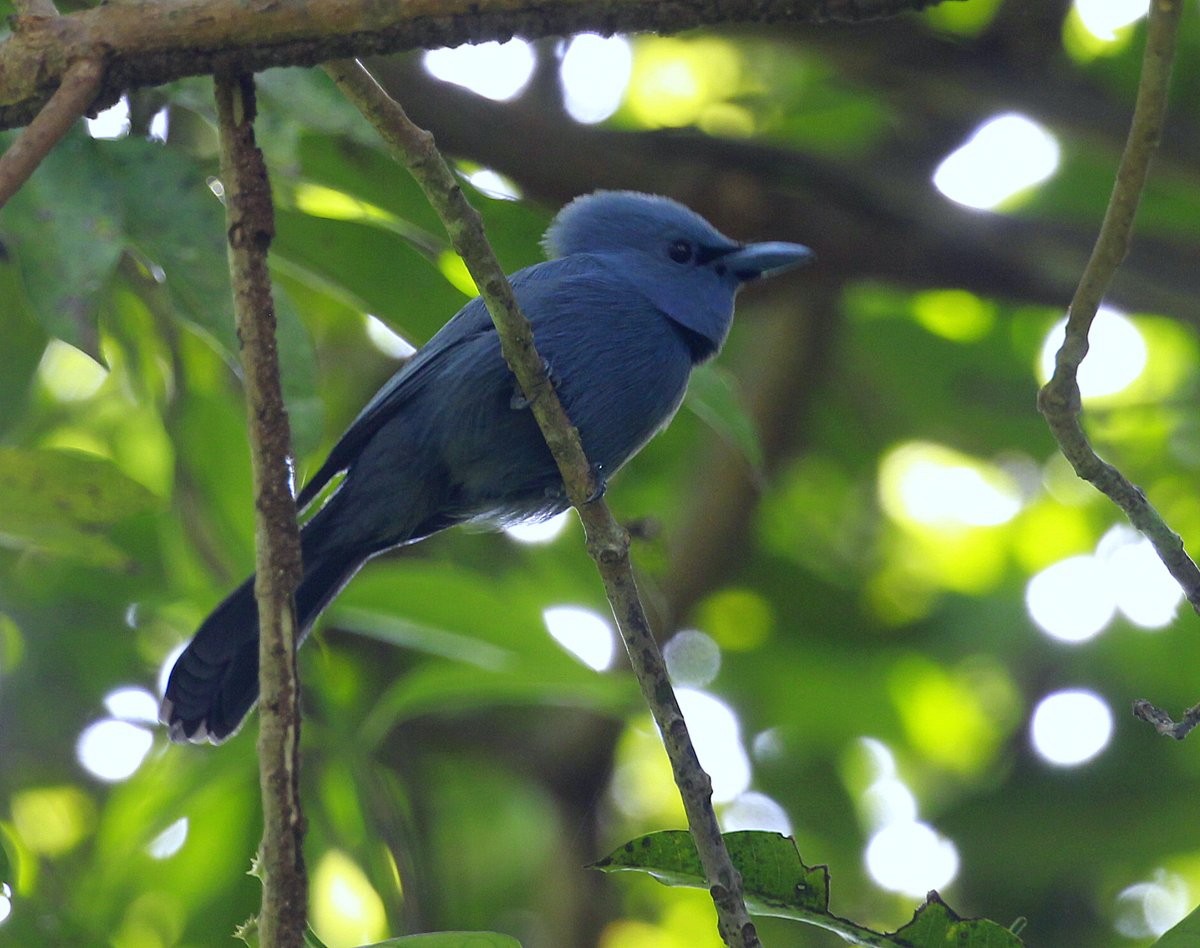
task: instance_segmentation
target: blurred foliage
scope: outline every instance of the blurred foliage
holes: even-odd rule
[[[630,85],[594,148],[556,153],[557,134],[521,142],[514,162],[448,87],[419,76],[409,91],[445,103],[434,129],[470,171],[494,163],[527,197],[504,201],[470,190],[506,267],[540,260],[539,236],[558,203],[611,165],[625,187],[675,191],[737,236],[804,240],[819,252],[817,268],[744,293],[727,353],[700,376],[680,417],[611,484],[609,500],[634,530],[641,581],[667,644],[680,629],[703,632],[707,659],[676,667],[728,828],[790,831],[805,862],[829,865],[835,913],[882,931],[905,925],[923,899],[930,854],[953,863],[937,887],[957,912],[1025,926],[1028,945],[1148,945],[1200,900],[1200,833],[1188,818],[1200,764],[1194,744],[1162,741],[1125,712],[1137,696],[1179,710],[1200,698],[1200,640],[1186,611],[1152,631],[1109,606],[1099,635],[1072,644],[1045,635],[1024,603],[1030,578],[1070,557],[1091,556],[1097,579],[1068,613],[1150,583],[1117,556],[1119,514],[1066,470],[1033,406],[1043,350],[1105,203],[1134,92],[1144,26],[1136,21],[1100,42],[1065,3],[971,0],[872,26],[752,29],[634,40]],[[259,837],[253,727],[219,749],[169,746],[152,719],[163,667],[205,614],[253,563],[250,480],[230,308],[208,83],[199,79],[133,95],[128,134],[102,141],[77,128],[0,216],[0,945],[219,945],[257,908],[258,884],[246,875]],[[306,710],[303,775],[315,931],[330,948],[432,930],[501,931],[532,947],[717,945],[707,896],[583,869],[634,836],[682,825],[663,755],[620,655],[607,672],[590,669],[547,635],[546,608],[566,604],[606,614],[601,590],[574,520],[545,543],[457,530],[371,564],[341,596],[302,655]],[[273,249],[284,378],[301,480],[396,363],[368,335],[368,313],[414,345],[428,338],[467,298],[434,214],[321,74],[288,69],[261,76],[260,136],[276,189],[278,233]],[[1167,146],[1138,222],[1140,239],[1159,241],[1120,299],[1145,346],[1146,367],[1129,386],[1085,405],[1097,447],[1141,485],[1193,549],[1200,547],[1198,366],[1194,283],[1200,186],[1194,163],[1200,23],[1188,10]],[[992,213],[957,210],[928,183],[936,164],[991,115],[1020,107],[1059,139],[1060,169]],[[1030,723],[1043,697],[1068,688],[1099,694],[1117,722],[1104,749],[1075,767],[1053,766],[1033,749]],[[960,222],[1026,227],[976,253],[910,260],[908,252]],[[503,123],[532,111],[568,140],[580,131],[537,80],[521,98],[488,105]],[[897,818],[935,844],[888,874],[874,861]],[[767,945],[840,945],[835,935],[764,917]],[[166,142],[148,137],[150,117],[166,109]],[[669,165],[681,140],[692,164]]]

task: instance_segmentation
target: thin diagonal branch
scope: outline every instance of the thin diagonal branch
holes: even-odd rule
[[[33,120],[0,158],[0,208],[15,194],[53,147],[85,112],[94,100],[104,77],[104,69],[99,59],[85,58],[76,61],[68,68],[57,90]]]
[[[256,512],[256,597],[259,614],[260,727],[258,745],[264,829],[259,872],[264,886],[259,922],[260,944],[267,948],[298,948],[303,942],[306,925],[307,886],[301,849],[305,825],[299,795],[299,689],[296,665],[297,632],[293,596],[301,573],[299,536],[290,484],[290,431],[282,397],[267,253],[275,229],[266,163],[255,143],[253,124],[255,109],[253,77],[245,74],[219,73],[215,80],[221,159],[221,179],[225,189],[231,277],[245,381]]]
[[[728,855],[711,802],[711,780],[701,767],[636,588],[629,557],[629,537],[597,494],[591,466],[534,348],[532,332],[483,233],[481,218],[466,200],[455,176],[437,151],[430,133],[417,127],[357,61],[337,61],[324,67],[342,90],[369,119],[421,185],[473,277],[498,329],[504,355],[530,405],[557,463],[569,496],[584,524],[589,552],[595,560],[635,673],[661,733],[716,908],[721,936],[730,948],[753,948],[761,944],[744,902],[741,878]]]
[[[1141,80],[1130,130],[1109,203],[1096,244],[1069,307],[1065,341],[1057,354],[1054,375],[1039,393],[1039,407],[1067,459],[1080,477],[1087,480],[1113,500],[1149,539],[1195,609],[1200,610],[1200,570],[1184,550],[1181,539],[1169,528],[1141,490],[1111,465],[1100,459],[1086,438],[1080,422],[1081,401],[1077,379],[1078,368],[1088,350],[1088,334],[1105,291],[1130,247],[1134,219],[1152,158],[1161,135],[1182,0],[1156,0],[1151,5]]]
[[[1095,453],[1083,431],[1080,420],[1081,398],[1077,380],[1078,369],[1089,348],[1089,330],[1113,276],[1129,251],[1137,209],[1164,126],[1171,73],[1183,0],[1153,0],[1150,6],[1142,69],[1132,121],[1100,233],[1070,304],[1064,341],[1057,354],[1054,375],[1039,393],[1038,405],[1063,453],[1078,474],[1115,502],[1151,543],[1195,610],[1200,613],[1200,570],[1184,548],[1181,538],[1168,526],[1140,488]],[[1159,733],[1181,739],[1200,722],[1200,706],[1189,710],[1179,724],[1145,699],[1139,699],[1133,707],[1134,715],[1154,725]]]

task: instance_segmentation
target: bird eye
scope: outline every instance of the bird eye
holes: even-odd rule
[[[694,253],[694,248],[690,242],[682,239],[673,242],[668,249],[668,254],[671,260],[677,263],[684,264],[692,260]]]

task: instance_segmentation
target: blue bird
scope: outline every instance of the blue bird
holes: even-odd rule
[[[597,192],[568,203],[553,220],[543,241],[549,260],[517,272],[511,282],[565,408],[579,432],[586,454],[603,482],[667,425],[681,404],[692,368],[717,354],[730,330],[736,292],[745,282],[811,260],[808,247],[778,242],[743,244],[724,236],[698,214],[667,198],[631,192]],[[468,303],[380,389],[361,412],[296,499],[300,509],[310,504],[338,473],[344,481],[301,530],[303,574],[295,599],[298,626],[302,635],[362,565],[377,554],[461,523],[500,525],[549,517],[569,506],[560,477],[530,410],[501,356],[497,333],[480,298]],[[236,731],[258,697],[258,623],[252,576],[214,609],[177,660],[159,713],[173,740],[219,743]]]

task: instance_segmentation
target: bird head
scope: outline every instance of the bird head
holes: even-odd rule
[[[722,234],[702,217],[681,204],[665,197],[626,191],[600,191],[578,198],[563,208],[549,226],[543,245],[551,258],[583,253],[601,256],[638,287],[660,310],[680,325],[710,341],[714,353],[724,341],[731,323],[735,293],[744,283],[810,261],[814,254],[803,245],[779,242],[742,244]]]

